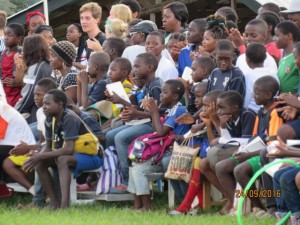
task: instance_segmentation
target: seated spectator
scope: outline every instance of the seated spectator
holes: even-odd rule
[[[110,38],[106,40],[105,40],[103,44],[103,51],[107,53],[110,57],[110,61],[112,61],[116,58],[121,57],[126,47],[126,45],[124,41],[122,39],[118,38]]]
[[[177,69],[178,69],[178,60],[180,53],[181,49],[187,46],[186,37],[187,36],[181,33],[175,33],[173,34],[172,34],[168,43],[166,46],[166,48],[170,54],[174,62]]]
[[[91,155],[76,153],[74,153],[74,143],[78,136],[89,132],[80,118],[73,112],[67,109],[66,110],[67,101],[67,97],[64,92],[57,90],[50,90],[45,96],[43,102],[43,109],[46,116],[46,120],[45,124],[46,128],[46,144],[40,153],[34,155],[24,163],[24,171],[28,172],[36,168],[38,174],[43,187],[49,198],[53,208],[65,208],[69,206],[70,200],[70,189],[71,173],[70,168],[74,168],[74,177],[77,177],[82,171],[99,168],[102,164],[103,161],[96,155]],[[61,190],[61,201],[58,197],[58,193],[54,192],[54,186],[53,181],[48,169],[50,167],[55,169],[53,170],[58,170]]]
[[[246,88],[245,83],[245,79],[243,73],[239,68],[235,67],[232,63],[234,59],[234,48],[232,42],[228,40],[224,39],[219,41],[216,47],[216,56],[217,68],[212,71],[208,79],[208,87],[207,92],[214,90],[220,90],[225,91],[232,90],[236,91],[243,97],[245,96]]]
[[[182,135],[186,133],[189,129],[189,125],[181,124],[177,124],[175,121],[178,117],[185,113],[186,113],[186,109],[180,104],[180,100],[184,93],[184,85],[180,81],[176,80],[169,80],[165,82],[162,90],[161,99],[161,103],[170,111],[167,115],[163,124],[161,123],[159,109],[155,102],[152,98],[148,99],[145,105],[146,110],[151,114],[153,130],[160,136],[164,136],[168,135],[170,131],[173,131],[175,135]],[[135,209],[144,210],[152,210],[152,207],[148,180],[146,175],[149,173],[158,172],[162,172],[163,170],[162,166],[159,166],[153,163],[151,159],[145,162],[141,163],[136,163],[129,168],[129,176],[128,191],[134,194],[135,201],[134,206]]]
[[[159,32],[158,31],[154,31],[149,34],[146,39],[145,48],[146,46],[146,52],[154,54],[157,58],[159,62],[158,67],[155,73],[155,76],[161,79],[165,82],[166,81],[170,79],[176,79],[178,76],[178,72],[173,62],[162,56],[162,50],[165,48],[163,35]]]
[[[247,65],[249,66],[250,70],[248,70],[248,73],[244,74],[245,78],[246,89],[246,93],[244,99],[244,107],[246,107],[250,108],[256,112],[260,109],[260,106],[259,106],[255,103],[253,91],[253,87],[256,80],[262,77],[267,75],[271,75],[273,77],[279,82],[278,80],[277,73],[276,73],[268,68],[264,67],[264,62],[267,56],[266,50],[264,46],[262,44],[256,43],[251,43],[247,45],[246,56]]]
[[[105,31],[106,39],[114,37],[122,39],[124,39],[126,35],[126,24],[121,20],[116,18],[114,19],[108,19],[106,22],[105,27]]]
[[[35,29],[34,34],[40,34],[46,41],[49,47],[52,47],[50,46],[56,42],[56,41],[53,36],[53,30],[51,26],[45,25],[41,25],[39,26]]]
[[[143,124],[132,126],[124,125],[110,131],[106,134],[106,146],[115,146],[118,154],[118,159],[120,164],[122,179],[123,177],[123,183],[115,188],[111,188],[110,193],[119,193],[126,192],[127,188],[128,180],[128,170],[129,168],[127,158],[128,147],[134,139],[142,135],[153,132],[153,128],[151,122],[148,122]],[[154,55],[147,53],[142,54],[138,55],[133,66],[133,70],[135,75],[137,79],[144,80],[145,83],[142,90],[144,99],[151,97],[157,101],[157,105],[161,104],[160,103],[160,97],[162,84],[162,80],[155,77],[155,72],[158,65],[158,61]],[[124,109],[120,116],[123,121],[126,122],[133,120],[146,118],[150,118],[151,116],[149,112],[141,111],[142,109],[131,106]]]
[[[16,106],[15,105],[21,97],[21,91],[23,83],[23,74],[17,74],[22,76],[17,77],[16,70],[16,65],[14,62],[14,56],[18,53],[22,53],[22,48],[18,46],[22,43],[25,34],[25,30],[21,24],[11,23],[6,26],[4,30],[5,44],[5,48],[3,52],[0,52],[0,76],[2,81],[3,87],[6,97],[7,103],[13,107]]]
[[[95,103],[102,100],[106,100],[105,91],[107,82],[106,77],[108,69],[110,63],[110,59],[108,54],[104,52],[98,52],[91,55],[88,64],[88,72],[83,70],[78,73],[77,83],[78,85],[77,92],[78,106],[83,106],[81,107],[86,108]],[[89,87],[89,78],[95,79],[94,81]]]
[[[40,79],[51,76],[51,68],[49,64],[49,48],[44,38],[39,35],[34,36],[30,36],[25,38],[23,45],[23,53],[21,57],[18,54],[17,61],[16,77],[19,73],[24,75],[23,81],[24,85],[21,91],[22,96],[15,106],[16,109],[25,116],[26,119],[29,124],[36,122],[36,114],[37,108],[34,102],[34,95],[33,91],[36,84]],[[23,65],[22,59],[22,57],[25,65]],[[27,67],[27,69],[24,68]]]
[[[0,156],[0,174],[3,175],[2,166],[4,160],[10,155],[10,151],[18,145],[23,142],[24,142],[30,145],[35,144],[35,140],[33,135],[28,125],[22,115],[12,107],[6,103],[0,102],[0,128],[1,126],[0,135],[0,149],[1,147]],[[3,180],[7,180],[5,175]]]
[[[12,179],[20,184],[27,189],[30,193],[34,195],[33,200],[33,206],[41,206],[45,203],[38,202],[39,197],[35,196],[42,193],[42,199],[43,197],[43,190],[38,190],[38,187],[33,187],[33,181],[39,177],[34,177],[34,171],[27,174],[23,170],[23,165],[26,160],[31,157],[27,155],[32,151],[36,152],[40,150],[45,141],[45,123],[46,117],[43,112],[42,105],[43,107],[43,98],[49,90],[58,88],[54,80],[50,78],[42,78],[36,85],[34,91],[34,99],[35,103],[38,108],[36,115],[37,119],[37,129],[39,133],[39,139],[36,144],[32,144],[21,141],[21,143],[15,146],[10,152],[10,157],[6,158],[3,164],[3,167],[6,172]]]
[[[187,40],[189,44],[192,44],[190,46],[183,48],[180,52],[178,59],[178,73],[180,77],[181,77],[186,66],[187,67],[191,67],[192,63],[192,62],[195,58],[194,56],[196,52],[198,52],[199,47],[202,45],[203,37],[205,30],[207,26],[207,22],[206,19],[196,19],[191,22],[190,22],[187,34]],[[170,43],[171,37],[168,43],[168,46]]]
[[[68,97],[72,99],[73,101],[77,102],[77,75],[76,71],[71,71],[72,64],[76,57],[76,51],[75,46],[71,43],[67,41],[61,41],[51,46],[50,51],[50,63],[51,67],[54,71],[55,80],[56,80],[58,87],[58,89],[64,91]],[[56,70],[59,71],[59,75],[55,73]]]

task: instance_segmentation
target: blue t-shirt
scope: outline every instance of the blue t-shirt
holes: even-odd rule
[[[145,84],[142,89],[144,99],[145,98],[152,97],[153,99],[157,101],[157,105],[161,104],[160,103],[160,95],[162,91],[163,82],[160,78],[156,78],[149,84]]]
[[[233,67],[231,70],[223,72],[218,68],[214,69],[208,79],[207,93],[214,90],[219,90],[224,91],[233,90],[239,92],[244,99],[246,87],[245,84],[245,79],[243,74],[241,70],[237,67]]]
[[[172,108],[173,109],[168,109],[167,112],[166,121],[165,119],[164,125],[172,128],[174,133],[177,135],[182,135],[188,132],[190,128],[190,126],[185,124],[179,124],[175,122],[176,118],[186,113],[188,113],[187,112],[186,108],[179,103]]]
[[[102,80],[98,80],[91,84],[88,88],[88,95],[89,99],[91,102],[91,104],[93,104],[99,101],[107,99],[106,98],[104,91],[106,90],[107,80],[105,79]]]
[[[196,45],[192,45],[189,47],[183,48],[180,52],[178,59],[178,68],[177,66],[178,72],[178,76],[181,77],[186,66],[187,67],[191,67],[192,63],[192,61],[190,57],[190,53],[195,50]]]

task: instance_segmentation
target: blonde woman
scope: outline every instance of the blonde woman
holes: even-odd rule
[[[114,19],[108,19],[106,22],[105,27],[105,31],[106,39],[113,37],[115,37],[123,39],[126,37],[127,25],[121,20],[116,18]]]
[[[112,6],[110,12],[110,17],[109,15],[108,19],[113,19],[117,18],[122,20],[123,22],[127,24],[128,23],[132,20],[132,13],[130,9],[127,5],[121,4],[116,4]]]

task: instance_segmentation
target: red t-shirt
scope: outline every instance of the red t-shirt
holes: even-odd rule
[[[276,63],[277,61],[277,64],[282,57],[282,49],[278,49],[275,43],[275,41],[271,42],[270,43],[265,45],[266,50],[273,58],[274,56]]]
[[[6,78],[14,78],[13,75],[14,60],[14,56],[16,52],[13,53],[9,56],[6,55],[6,51],[2,54],[4,54],[2,61],[2,80],[4,80]],[[13,107],[14,107],[17,102],[21,97],[21,91],[22,87],[10,87],[3,83],[3,87],[6,95],[7,103]]]

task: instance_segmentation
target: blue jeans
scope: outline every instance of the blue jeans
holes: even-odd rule
[[[33,134],[36,141],[39,141],[40,135],[38,130],[37,129],[37,122],[36,122],[29,124],[29,126]]]
[[[153,133],[152,123],[145,123],[147,124],[143,124],[134,126],[130,126],[124,125],[120,127],[114,129],[110,131],[106,134],[106,146],[115,146],[117,151],[121,174],[123,179],[123,184],[126,185],[128,184],[129,175],[128,154],[128,148],[132,141],[138,137],[144,135],[148,133]]]
[[[276,172],[273,179],[274,188],[275,192],[276,190],[280,190],[280,197],[276,198],[277,207],[279,212],[286,212],[291,211],[292,213],[299,212],[300,210],[300,195],[295,183],[295,177],[298,172],[300,172],[300,168],[290,167],[286,167]]]

